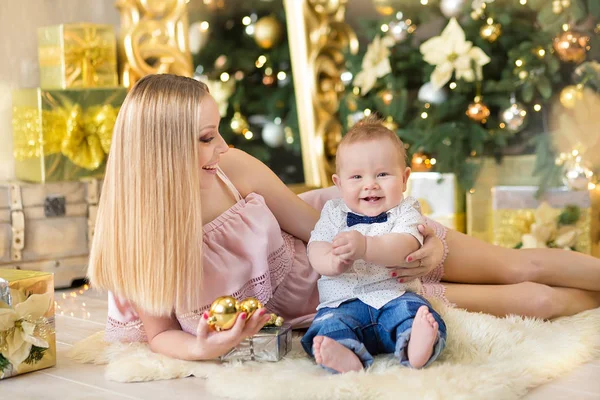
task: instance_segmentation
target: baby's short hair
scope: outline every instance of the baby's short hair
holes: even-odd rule
[[[406,150],[402,141],[394,132],[386,127],[383,120],[372,114],[357,122],[354,126],[352,126],[340,142],[338,146],[338,155],[344,146],[354,143],[380,139],[389,139],[397,149],[406,166]],[[336,171],[339,171],[339,157],[336,157]]]

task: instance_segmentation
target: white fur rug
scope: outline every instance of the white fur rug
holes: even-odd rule
[[[550,322],[514,317],[500,318],[437,306],[447,323],[448,333],[447,346],[440,359],[427,369],[416,370],[400,367],[390,356],[379,356],[369,371],[336,375],[328,374],[305,355],[299,343],[299,337],[294,337],[292,353],[282,361],[275,363],[259,363],[255,362],[223,364],[215,362],[193,362],[177,360],[152,353],[145,344],[108,344],[102,341],[102,331],[75,345],[70,354],[70,358],[86,363],[106,364],[106,378],[113,381],[131,382],[178,378],[192,375],[205,378],[207,389],[212,393],[235,399],[399,399],[517,399],[530,389],[569,372],[578,366],[600,356],[600,308]]]

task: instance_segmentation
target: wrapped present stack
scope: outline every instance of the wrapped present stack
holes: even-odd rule
[[[405,195],[414,197],[420,202],[422,214],[450,228],[463,232],[465,231],[464,193],[459,189],[455,175],[450,173],[420,172],[415,172],[410,175]]]
[[[13,132],[16,177],[20,180],[37,183],[76,180],[86,177],[101,178],[117,114],[126,94],[126,89],[117,85],[116,39],[112,26],[93,24],[64,24],[39,29],[38,34],[40,69],[40,88],[13,91]]]
[[[94,226],[100,186],[99,182],[103,177],[113,131],[119,109],[126,96],[126,89],[118,84],[115,34],[112,25],[81,23],[45,27],[38,29],[38,48],[40,68],[40,87],[13,91],[13,139],[16,181],[0,183],[0,267],[56,272],[54,283],[58,287],[70,286],[73,281],[85,278],[88,253]]]
[[[469,190],[466,195],[466,231],[469,235],[488,242],[493,242],[492,229],[492,219],[493,221],[491,194],[492,190],[495,186],[533,186],[537,185],[538,179],[533,176],[535,161],[535,155],[528,155],[524,156],[518,156],[504,157],[501,163],[490,157],[481,159],[480,171],[474,187]]]
[[[0,269],[0,380],[13,376],[54,366],[56,362],[56,342],[54,328],[54,298],[53,275],[48,273],[7,269]]]
[[[535,156],[511,156],[498,163],[492,158],[483,159],[480,174],[474,186],[466,195],[467,217],[467,234],[491,243],[510,248],[561,248],[599,256],[600,246],[596,245],[600,238],[598,234],[599,222],[593,216],[598,214],[600,192],[593,190],[572,190],[565,187],[550,188],[541,193],[537,185],[539,177],[534,176]]]

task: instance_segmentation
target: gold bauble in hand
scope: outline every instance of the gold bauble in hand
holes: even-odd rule
[[[216,299],[212,304],[209,310],[209,316],[207,323],[218,331],[230,329],[235,324],[236,318],[239,312],[237,308],[237,303],[236,299],[230,296],[223,296]]]
[[[263,306],[261,302],[255,298],[251,297],[245,299],[238,303],[237,308],[239,312],[246,312],[247,314],[247,318],[250,318],[255,311],[261,308],[263,308]]]
[[[273,326],[280,327],[283,325],[284,319],[281,317],[273,313],[270,314],[270,320],[264,325],[267,326]]]

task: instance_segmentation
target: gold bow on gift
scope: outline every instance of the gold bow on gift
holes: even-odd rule
[[[71,160],[76,165],[91,170],[97,169],[102,163],[110,148],[112,134],[112,130],[116,121],[117,111],[114,107],[107,105],[99,107],[92,107],[84,113],[80,105],[75,105],[71,110],[66,121],[66,131],[61,144],[61,152]]]
[[[95,170],[101,165],[110,148],[112,133],[119,109],[110,105],[96,106],[91,107],[84,111],[80,105],[75,104],[49,111],[44,110],[40,122],[39,111],[33,108],[15,107],[13,111],[13,127],[15,132],[14,153],[16,160],[23,160],[52,154],[60,152],[70,159],[73,164],[89,170]]]

